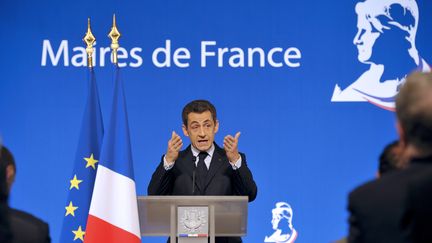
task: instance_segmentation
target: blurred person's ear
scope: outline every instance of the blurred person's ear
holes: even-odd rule
[[[10,193],[12,185],[15,180],[15,167],[14,169],[13,165],[8,165],[6,168],[6,179],[8,190],[9,194]]]
[[[396,125],[397,132],[399,136],[399,144],[400,148],[404,148],[406,146],[405,137],[405,133],[399,121],[400,120],[397,120]]]
[[[409,150],[407,147],[408,145],[406,141],[405,130],[404,132],[403,128],[400,123],[399,120],[397,120],[396,125],[397,132],[399,136],[398,148],[399,160],[398,167],[402,169],[408,166],[409,160],[411,159],[411,155]]]

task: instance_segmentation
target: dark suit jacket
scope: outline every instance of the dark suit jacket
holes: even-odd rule
[[[408,194],[403,224],[402,227],[411,233],[411,241],[417,243],[428,243],[432,242],[432,167],[424,170],[409,183],[408,188]]]
[[[49,234],[49,229],[48,224],[28,213],[14,209],[10,209],[9,213],[10,215],[10,223],[12,234],[12,243],[47,243],[51,242]]]
[[[242,161],[241,167],[234,171],[229,162],[224,150],[215,144],[215,150],[213,154],[204,188],[201,188],[196,179],[194,184],[194,177],[195,159],[192,153],[190,146],[179,153],[179,156],[174,165],[169,171],[165,170],[163,163],[163,155],[161,161],[155,172],[153,173],[152,178],[148,187],[148,194],[151,195],[241,195],[248,196],[250,202],[256,198],[257,192],[257,187],[253,179],[251,172],[247,166],[245,155],[241,153]],[[230,243],[241,242],[241,238],[216,237],[216,243]]]
[[[387,243],[412,242],[412,230],[405,225],[406,217],[407,203],[409,188],[413,181],[426,170],[432,168],[432,160],[426,159],[416,159],[411,161],[410,166],[406,169],[401,171],[393,172],[380,178],[367,183],[357,188],[351,192],[349,196],[348,209],[350,213],[349,220],[349,233],[348,242],[353,243],[364,243],[368,242],[379,243]]]

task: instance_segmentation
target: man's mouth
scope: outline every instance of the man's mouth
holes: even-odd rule
[[[209,140],[200,139],[199,141],[198,139],[198,144],[201,145],[206,145],[208,141]]]

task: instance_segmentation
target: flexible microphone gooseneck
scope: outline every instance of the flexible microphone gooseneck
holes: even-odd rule
[[[193,167],[192,178],[192,195],[196,194],[195,193],[195,188],[196,172],[196,164],[195,164],[197,156],[196,158],[196,156],[192,156]]]

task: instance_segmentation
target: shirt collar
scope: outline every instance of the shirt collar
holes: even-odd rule
[[[215,150],[215,146],[213,143],[212,146],[206,151],[210,157],[210,159],[213,155]],[[193,156],[197,157],[200,152],[198,149],[197,149],[192,145],[191,144],[191,148],[193,155]]]

